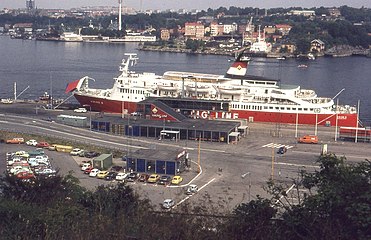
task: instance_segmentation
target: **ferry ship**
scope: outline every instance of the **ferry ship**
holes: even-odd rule
[[[266,122],[299,124],[343,126],[358,127],[358,116],[356,108],[352,106],[335,104],[334,98],[319,97],[314,90],[303,89],[299,86],[281,84],[280,81],[257,76],[246,75],[248,62],[242,60],[243,52],[241,52],[228,70],[225,75],[220,75],[186,72],[171,71],[165,72],[162,76],[147,72],[139,73],[129,70],[129,66],[136,65],[138,58],[136,54],[126,54],[119,68],[121,74],[114,79],[113,87],[109,89],[97,89],[89,87],[92,79],[87,76],[67,84],[66,93],[72,92],[79,103],[90,108],[95,111],[124,114],[139,113],[147,118],[163,120],[176,121],[179,114],[194,118],[217,119],[221,118],[236,119],[246,119],[250,122]]]

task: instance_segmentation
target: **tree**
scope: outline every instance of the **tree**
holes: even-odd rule
[[[258,196],[257,200],[253,200],[250,202],[241,204],[235,208],[230,219],[228,221],[226,225],[224,230],[226,235],[226,239],[274,239],[271,231],[273,226],[272,221],[273,217],[275,217],[277,210],[272,207],[271,201],[267,199],[263,199]]]

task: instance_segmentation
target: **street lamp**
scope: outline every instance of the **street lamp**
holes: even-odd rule
[[[251,197],[251,172],[247,172],[241,175],[242,180],[243,179],[248,175],[249,177],[248,196],[248,200],[250,203]]]
[[[89,107],[89,120],[90,124],[89,122],[90,131],[92,131],[92,127],[91,114],[91,105],[87,104],[84,104],[83,107]]]

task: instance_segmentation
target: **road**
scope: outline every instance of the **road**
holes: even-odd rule
[[[249,199],[249,193],[251,199],[255,199],[256,195],[267,196],[263,188],[266,182],[273,176],[274,180],[287,184],[288,189],[292,184],[292,179],[298,178],[298,171],[302,169],[313,171],[320,169],[316,163],[320,153],[322,144],[328,144],[328,151],[339,156],[346,156],[349,162],[358,162],[371,157],[370,143],[334,142],[334,128],[318,127],[318,134],[321,144],[297,144],[295,136],[295,126],[283,125],[278,129],[275,124],[249,124],[250,131],[246,138],[242,138],[238,144],[233,144],[202,142],[200,146],[200,160],[202,173],[198,175],[198,141],[159,141],[154,139],[117,136],[63,125],[53,122],[42,120],[54,114],[61,114],[53,111],[39,110],[37,116],[33,110],[28,113],[9,111],[0,106],[0,130],[12,131],[45,136],[50,136],[103,147],[107,147],[125,152],[129,148],[133,151],[137,149],[155,149],[165,151],[170,148],[187,149],[193,162],[191,171],[184,174],[185,182],[179,187],[167,187],[138,183],[130,183],[140,196],[149,198],[153,204],[157,205],[167,198],[174,198],[177,203],[204,204],[216,207],[221,206],[227,210],[231,210],[237,205]],[[75,160],[67,154],[51,152],[55,164],[63,175],[72,169],[80,180],[82,185],[92,189],[105,181],[92,179],[81,173]],[[187,197],[184,193],[184,187],[191,182],[200,186],[204,186],[198,193],[191,197]],[[11,146],[2,144],[0,156],[5,156],[5,152],[10,151],[15,148],[25,148],[25,146]],[[313,131],[312,127],[299,126],[298,136]],[[284,145],[288,148],[287,153],[280,155],[276,153],[278,147]],[[4,161],[0,161],[0,169],[3,173]],[[64,110],[63,114],[73,114],[71,110]],[[244,178],[240,176],[247,172],[251,173]],[[252,184],[249,192],[249,181]],[[188,201],[183,201],[186,197]]]

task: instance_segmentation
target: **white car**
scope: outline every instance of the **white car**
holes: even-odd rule
[[[73,110],[75,111],[73,112],[80,113],[86,113],[87,111],[87,109],[83,108],[78,108]]]
[[[38,174],[41,175],[45,175],[49,176],[57,174],[56,173],[56,171],[52,169],[48,168],[45,168],[40,171],[38,171]]]
[[[192,184],[188,186],[186,190],[186,194],[188,195],[192,195],[192,194],[197,192],[198,190],[198,186],[194,184]]]
[[[128,173],[120,172],[116,175],[116,178],[114,178],[118,181],[124,181],[128,175]]]
[[[29,161],[33,161],[42,162],[48,161],[49,159],[47,155],[39,155],[31,158],[29,158]]]
[[[89,174],[90,177],[96,177],[100,170],[96,168],[94,168],[94,170],[93,168]]]
[[[83,153],[83,150],[78,148],[74,148],[70,153],[70,155],[76,156],[80,154],[82,151]]]
[[[162,205],[163,208],[166,209],[170,209],[174,207],[175,205],[175,201],[172,199],[165,199]]]
[[[82,171],[84,171],[88,168],[92,166],[91,165],[90,163],[83,163],[82,167],[81,168]]]
[[[27,145],[32,146],[36,146],[38,143],[36,140],[32,139],[31,139],[27,141],[26,144]]]

